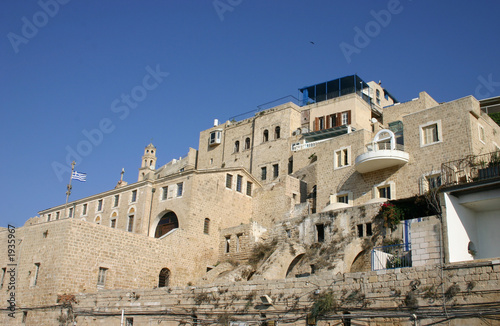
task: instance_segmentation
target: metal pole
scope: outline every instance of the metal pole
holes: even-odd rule
[[[151,218],[152,208],[154,196],[154,194],[156,190],[157,189],[153,188],[151,190],[151,197],[150,206],[148,222],[147,236],[149,237],[150,235],[150,230]]]
[[[67,217],[67,208],[69,197],[70,196],[72,187],[71,184],[74,168],[76,164],[74,160],[71,164],[72,169],[71,170],[70,178],[69,183],[67,186],[66,196],[66,200],[64,213],[64,217]]]
[[[121,324],[119,325],[123,326],[124,324],[124,309],[122,309],[121,316]]]

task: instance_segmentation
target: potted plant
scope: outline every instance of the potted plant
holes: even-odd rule
[[[486,167],[486,163],[485,166],[480,169],[479,170],[479,179],[486,179],[500,176],[500,152],[498,151],[490,154],[490,159]]]

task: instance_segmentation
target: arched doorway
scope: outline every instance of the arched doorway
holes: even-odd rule
[[[353,273],[356,272],[364,272],[371,271],[371,251],[369,250],[363,250],[356,256],[350,268],[349,272]]]
[[[177,217],[175,213],[171,211],[169,211],[162,216],[157,225],[155,233],[155,238],[158,238],[164,235],[174,229],[178,228],[179,226]]]
[[[304,254],[298,254],[300,255],[296,256],[290,264],[288,268],[286,273],[286,277],[295,277],[296,274],[299,274],[303,271],[300,269],[300,265],[298,266],[297,266],[304,256]]]
[[[168,268],[164,268],[160,271],[159,276],[159,278],[158,287],[167,287],[169,284],[170,275],[170,271]]]

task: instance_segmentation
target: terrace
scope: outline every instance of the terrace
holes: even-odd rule
[[[500,151],[496,151],[490,153],[479,155],[469,155],[462,159],[447,162],[442,164],[441,171],[441,180],[443,186],[451,186],[493,179],[500,178]]]

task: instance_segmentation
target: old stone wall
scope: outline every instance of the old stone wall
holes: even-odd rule
[[[303,108],[305,110],[309,110],[309,130],[314,131],[314,127],[315,119],[319,117],[325,117],[332,114],[348,111],[351,111],[351,125],[357,129],[363,129],[370,130],[371,109],[369,104],[359,97],[359,95],[353,93],[351,94],[320,102],[308,105]]]
[[[386,126],[390,123],[396,121],[401,121],[405,115],[414,113],[430,108],[435,107],[440,104],[437,102],[425,92],[420,92],[419,97],[411,101],[397,104],[387,107],[383,109],[383,122]]]
[[[413,325],[416,316],[418,326],[448,318],[448,325],[488,325],[488,312],[497,308],[500,297],[500,260],[491,260],[468,265],[453,264],[444,266],[428,264],[424,266],[374,272],[360,272],[341,275],[329,274],[316,275],[308,277],[269,281],[265,280],[212,285],[129,290],[107,290],[96,293],[77,294],[71,307],[76,317],[77,325],[102,325],[119,326],[123,308],[125,318],[133,318],[134,325],[178,325],[188,323],[223,323],[229,321],[249,322],[276,321],[293,325],[305,325],[306,316],[312,312],[315,302],[328,299],[332,302],[332,310],[319,315],[317,319],[318,325],[337,323],[349,315],[357,323],[363,325]],[[61,315],[60,308],[52,310],[32,310],[28,312],[25,325],[55,325],[53,319]],[[265,303],[260,298],[265,295],[272,300],[272,305]],[[17,318],[11,325],[21,325],[21,318]],[[39,319],[42,314],[48,315],[46,321]],[[7,318],[2,314],[4,325]]]

